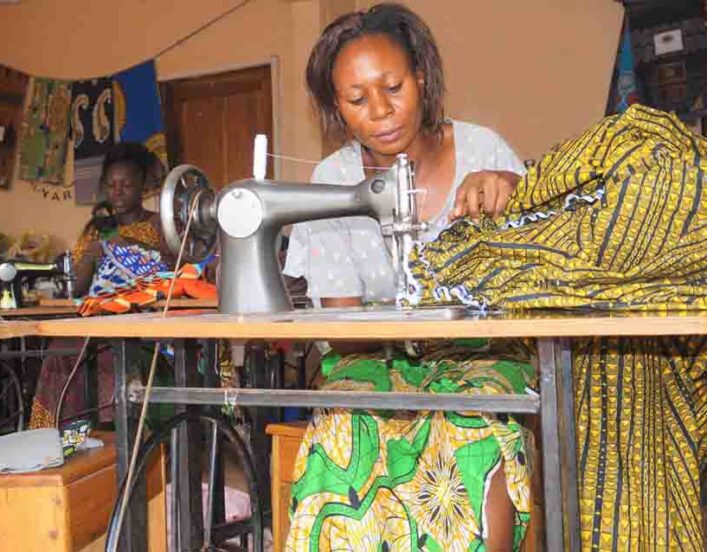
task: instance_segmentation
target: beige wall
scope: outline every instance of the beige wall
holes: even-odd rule
[[[523,159],[539,156],[557,142],[582,130],[603,116],[623,15],[621,3],[604,0],[407,0],[407,4],[423,17],[432,28],[441,50],[447,82],[447,111],[450,116],[492,127],[504,136]],[[359,0],[359,5],[371,5],[376,2]]]
[[[620,4],[607,0],[571,0],[571,11],[566,0],[408,0],[408,4],[429,22],[441,46],[447,77],[449,115],[494,127],[501,132],[523,157],[538,156],[556,142],[588,126],[602,116],[622,17]],[[34,0],[0,8],[0,62],[36,75],[75,79],[113,73],[149,58],[233,5],[233,0],[198,0],[87,2],[80,0]],[[304,93],[304,69],[308,52],[323,24],[348,9],[374,4],[366,0],[251,0],[229,16],[156,59],[160,80],[222,71],[275,61],[276,152],[312,160],[321,156],[321,142]],[[88,209],[42,199],[27,183],[17,181],[11,191],[0,191],[0,231],[15,233],[28,229],[51,233],[61,248],[72,242],[88,216]],[[307,180],[311,167],[282,161],[278,172],[283,178]]]

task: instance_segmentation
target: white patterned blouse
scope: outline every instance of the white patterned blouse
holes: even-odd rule
[[[393,266],[378,224],[374,219],[359,216],[306,222],[294,225],[291,234],[284,272],[288,276],[305,278],[308,283],[308,295],[317,305],[321,298],[359,297],[366,303],[391,301],[395,299],[395,286]],[[452,121],[456,163],[454,182],[443,209],[430,221],[430,228],[421,238],[424,242],[434,239],[447,224],[449,214],[453,207],[456,190],[468,173],[486,170],[503,170],[525,175],[524,166],[506,142],[496,133],[488,128],[464,122]],[[318,164],[312,174],[311,182],[344,185],[354,185],[365,179],[360,142],[351,141]]]

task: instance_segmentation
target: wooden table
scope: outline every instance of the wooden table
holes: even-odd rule
[[[12,309],[6,309],[0,310],[0,319],[12,319],[33,318],[57,316],[61,316],[68,317],[77,314],[77,306],[67,303],[68,304],[46,306],[42,305]]]
[[[193,308],[215,309],[218,305],[218,299],[213,299],[176,298],[170,301],[170,309],[185,308]],[[43,298],[39,300],[39,307],[70,307],[76,310],[74,300],[68,299],[53,299]],[[164,308],[165,300],[160,300],[150,306],[157,308]]]
[[[707,313],[612,313],[544,312],[474,315],[458,309],[436,309],[412,311],[374,311],[364,308],[318,311],[295,311],[278,315],[250,315],[244,316],[188,311],[169,313],[165,319],[159,313],[77,319],[36,321],[29,325],[0,327],[0,336],[21,332],[47,336],[85,336],[109,338],[175,339],[179,340],[208,339],[378,340],[448,339],[453,338],[536,338],[538,346],[541,399],[526,395],[490,396],[408,393],[345,393],[330,391],[298,391],[259,389],[188,388],[185,376],[180,377],[182,388],[153,388],[150,401],[185,404],[223,404],[371,408],[438,409],[539,412],[542,418],[546,544],[549,551],[579,550],[579,518],[577,493],[576,442],[574,421],[574,404],[570,345],[573,337],[707,335]],[[140,385],[128,386],[125,354],[119,354],[116,381],[117,422],[119,435],[119,468],[125,469],[130,441],[128,413],[130,404],[142,401],[146,392]],[[188,365],[183,344],[175,347],[177,368]]]

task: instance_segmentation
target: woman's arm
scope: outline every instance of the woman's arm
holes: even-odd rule
[[[81,236],[73,250],[74,270],[76,278],[74,293],[76,297],[81,297],[87,294],[89,290],[97,263],[100,258],[102,251],[101,246],[96,233],[91,229],[87,229]]]

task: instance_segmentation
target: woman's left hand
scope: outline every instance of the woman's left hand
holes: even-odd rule
[[[467,216],[478,222],[482,212],[493,219],[499,217],[503,212],[521,176],[509,171],[481,171],[468,174],[457,190],[454,207],[449,219],[454,220]]]

